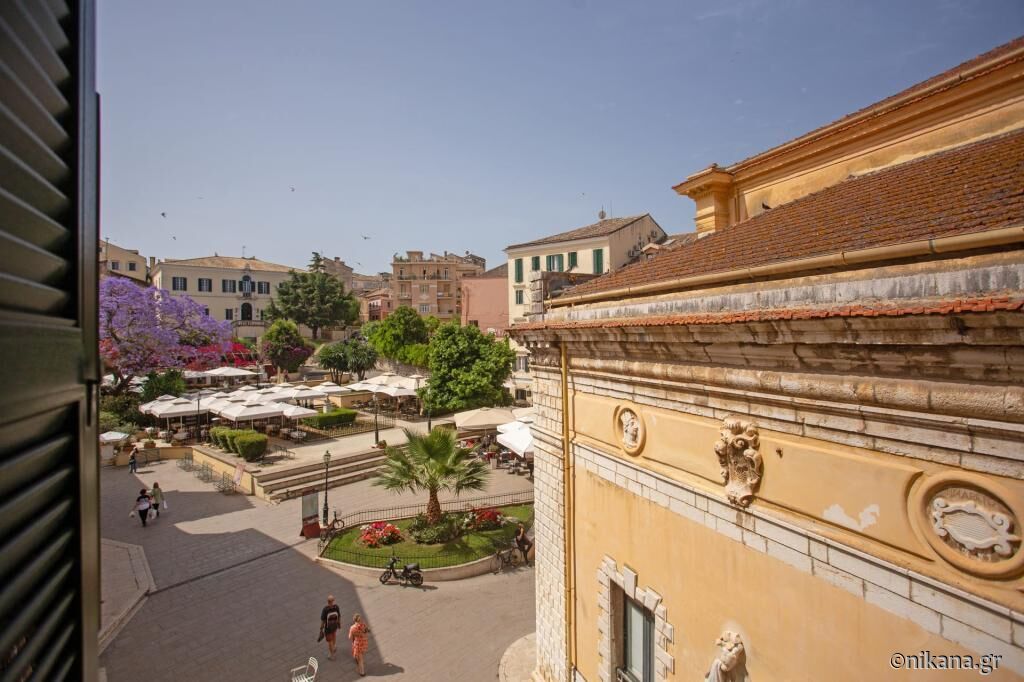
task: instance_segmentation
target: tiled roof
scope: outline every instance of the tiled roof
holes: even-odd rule
[[[166,259],[159,264],[232,269],[243,269],[248,265],[252,270],[272,272],[288,272],[293,270],[302,271],[303,269],[268,262],[252,257],[209,256],[189,259]]]
[[[1024,37],[1020,37],[973,58],[935,76],[911,86],[900,92],[847,115],[787,142],[733,164],[723,170],[734,172],[744,167],[767,159],[786,149],[800,146],[847,128],[866,116],[873,117],[889,112],[916,100],[913,96],[919,94],[923,96],[945,81],[949,81],[946,87],[937,89],[941,91],[962,84],[965,80],[961,74],[989,64],[991,68],[986,68],[974,77],[1024,58],[1024,53],[1018,54],[1024,46]],[[956,75],[961,78],[952,80]]]
[[[685,277],[722,272],[847,251],[996,229],[1024,224],[1024,129],[936,154],[845,181],[680,246],[657,253],[651,260],[635,263],[567,291],[568,296],[605,291]]]
[[[589,225],[536,240],[524,243],[516,244],[506,247],[506,250],[575,240],[609,235],[641,219],[649,214],[605,219]]]
[[[508,273],[508,265],[507,262],[481,273],[473,275],[466,275],[464,279],[507,279]]]
[[[803,320],[842,317],[889,317],[915,315],[941,315],[977,312],[1010,312],[1024,310],[1024,299],[1004,297],[985,297],[942,300],[909,306],[863,305],[845,305],[822,308],[795,308],[769,309],[732,312],[670,315],[629,318],[535,322],[515,325],[514,330],[549,329],[627,328],[638,327],[688,326],[762,322],[785,320]]]

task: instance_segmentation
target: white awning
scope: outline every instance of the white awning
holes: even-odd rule
[[[529,452],[532,452],[533,438],[532,434],[529,429],[517,429],[504,433],[499,433],[496,439],[499,444],[503,445],[519,455],[524,456]]]

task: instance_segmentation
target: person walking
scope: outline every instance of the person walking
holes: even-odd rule
[[[131,450],[128,461],[129,469],[129,473],[137,473],[137,453],[138,449],[136,445]]]
[[[156,511],[156,514],[159,519],[161,507],[165,504],[164,494],[158,482],[154,482],[153,486],[150,492],[151,497],[153,502],[153,506]]]
[[[369,644],[367,635],[371,632],[358,613],[353,615],[353,624],[349,630],[348,637],[352,643],[352,655],[357,665],[357,669],[361,677],[365,676],[364,659],[364,655],[368,648]]]
[[[147,519],[151,505],[151,499],[144,487],[140,491],[135,503],[133,511],[137,513],[143,527],[147,527]]]
[[[333,661],[336,656],[336,638],[337,632],[340,628],[340,618],[341,614],[340,609],[335,602],[335,598],[332,594],[327,596],[327,605],[322,609],[321,616],[321,636],[327,640],[329,652],[328,659]]]
[[[515,538],[516,545],[522,554],[524,562],[529,566],[529,550],[533,547],[533,543],[528,536],[524,524],[519,523],[517,532]]]

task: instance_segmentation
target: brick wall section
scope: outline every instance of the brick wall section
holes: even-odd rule
[[[725,498],[711,495],[636,467],[625,461],[577,443],[573,448],[578,475],[595,475],[636,495],[723,535],[753,551],[764,553],[801,571],[813,575],[898,616],[911,620],[921,627],[980,654],[995,653],[1003,656],[1001,666],[1024,675],[1024,614],[979,598],[910,570],[899,567],[852,548],[770,517],[754,509],[739,509],[728,504]]]
[[[534,527],[535,537],[537,672],[542,679],[552,682],[567,680],[566,661],[567,653],[565,611],[567,588],[565,581],[566,558],[564,553],[565,531],[561,405],[561,377],[558,367],[535,366],[533,368],[533,396],[537,414],[533,427],[535,452],[534,477],[535,519]]]

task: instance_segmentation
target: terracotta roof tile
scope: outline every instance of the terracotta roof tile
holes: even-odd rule
[[[972,312],[1011,312],[1024,310],[1024,299],[1004,297],[986,297],[982,298],[965,298],[935,301],[911,306],[859,305],[836,306],[819,308],[794,308],[768,309],[732,312],[654,316],[631,318],[536,322],[515,325],[512,331],[575,329],[713,325],[790,320],[803,320],[839,317],[865,317],[958,314]]]
[[[850,179],[699,239],[658,253],[650,260],[633,264],[566,291],[569,296],[614,290],[620,288],[873,247],[989,230],[1024,224],[1024,129]]]
[[[207,256],[187,259],[166,259],[157,264],[177,265],[218,268],[243,269],[248,266],[253,270],[260,271],[277,272],[302,271],[303,269],[268,262],[252,257]]]
[[[524,243],[516,244],[506,247],[506,250],[524,247],[555,243],[609,235],[637,221],[649,214],[605,219],[583,227]]]

